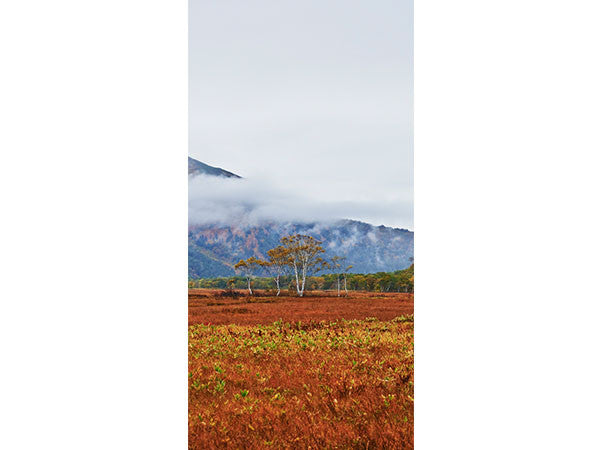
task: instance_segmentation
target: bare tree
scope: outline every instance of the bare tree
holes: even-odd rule
[[[339,298],[340,294],[340,287],[341,282],[340,278],[341,278],[340,270],[342,266],[341,261],[342,261],[346,258],[344,258],[340,256],[333,256],[330,263],[329,262],[329,267],[331,268],[333,273],[336,277],[337,285],[337,295]]]
[[[327,267],[327,263],[320,255],[326,251],[321,247],[322,242],[315,239],[310,236],[297,234],[290,236],[286,236],[281,239],[282,245],[289,254],[289,265],[292,270],[295,277],[297,293],[301,298],[304,294],[307,276],[313,275]]]
[[[277,296],[279,296],[281,291],[280,286],[280,277],[286,274],[290,266],[290,260],[289,251],[281,245],[277,247],[267,251],[268,261],[263,261],[262,265],[273,277],[275,281],[277,289]]]
[[[347,281],[347,276],[350,271],[353,267],[353,265],[349,265],[345,267],[344,267],[342,272],[344,284],[344,288],[346,296],[348,296]],[[345,259],[346,259],[344,256],[343,260],[345,263]]]
[[[245,276],[247,280],[249,294],[253,296],[253,292],[251,288],[251,280],[255,277],[257,272],[262,268],[262,261],[254,257],[251,257],[246,260],[240,260],[234,267],[235,270]]]
[[[343,280],[345,293],[348,297],[347,279],[347,275],[353,266],[351,265],[346,266],[345,264],[347,258],[344,256],[334,256],[331,261],[330,266],[334,271],[334,275],[336,275],[337,285],[337,290],[338,298],[340,295],[340,282],[342,278]]]

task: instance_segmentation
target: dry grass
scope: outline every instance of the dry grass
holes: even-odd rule
[[[195,323],[189,327],[189,448],[194,449],[223,448],[315,448],[413,448],[413,342],[412,299],[400,294],[371,297],[365,294],[347,300],[335,297],[274,299],[274,303],[248,303],[248,298],[224,299],[207,292],[197,292],[205,297],[190,297],[190,322],[193,323],[191,309],[195,309]],[[285,319],[266,325],[269,319],[278,315]],[[406,309],[408,316],[394,313]],[[207,306],[200,303],[226,303]],[[268,296],[254,300],[271,300]],[[199,310],[205,310],[203,321]]]
[[[409,315],[413,313],[413,295],[402,293],[351,292],[349,297],[337,297],[336,293],[319,291],[301,299],[295,296],[283,295],[279,297],[260,292],[258,296],[248,296],[242,291],[237,291],[234,298],[221,296],[222,290],[189,289],[189,325],[198,324],[268,324],[280,320],[287,322],[307,321],[334,321],[341,318],[348,319],[362,319],[366,317],[376,317],[381,320],[388,320],[401,315]],[[232,315],[231,309],[238,309]]]

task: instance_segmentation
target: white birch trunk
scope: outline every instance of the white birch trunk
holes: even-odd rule
[[[304,293],[305,288],[306,276],[306,264],[305,262],[302,266],[302,280],[300,295],[302,298]]]
[[[294,271],[296,282],[297,292],[300,297],[301,295],[300,286],[298,270],[296,261],[294,261]]]

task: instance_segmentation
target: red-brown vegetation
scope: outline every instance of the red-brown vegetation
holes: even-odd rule
[[[188,324],[269,324],[279,320],[286,322],[328,321],[334,321],[341,318],[348,319],[363,319],[367,317],[375,317],[381,320],[389,320],[399,316],[413,314],[413,294],[397,293],[357,292],[351,291],[349,297],[339,297],[333,292],[311,292],[301,299],[295,295],[284,295],[283,291],[280,297],[262,292],[255,296],[246,295],[246,291],[233,291],[233,297],[225,296],[223,291],[206,289],[189,289],[189,305]],[[233,308],[246,310],[247,312],[230,315]]]
[[[351,293],[349,299],[321,292],[309,297],[238,296],[234,297],[221,296],[218,291],[190,290],[189,367],[189,449],[228,448],[300,448],[304,449],[347,448],[385,448],[404,449],[413,448],[413,381],[414,347],[412,315],[413,302],[411,294]]]

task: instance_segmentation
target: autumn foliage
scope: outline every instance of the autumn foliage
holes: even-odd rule
[[[215,317],[220,309],[228,309],[229,322],[218,324],[197,323],[189,326],[189,447],[193,449],[224,448],[302,448],[323,449],[328,448],[394,449],[413,448],[413,382],[414,346],[412,308],[412,298],[407,294],[390,294],[377,299],[365,296],[358,299],[333,297],[313,298],[252,297],[223,300],[211,291],[203,298],[200,290],[196,290],[196,308],[206,308],[206,317]],[[316,320],[318,313],[309,321],[277,320],[266,323],[256,323],[256,312],[265,311],[269,308],[282,311],[293,302],[307,304],[306,311],[318,308],[318,300],[330,302],[330,307],[321,311],[328,320]],[[361,319],[345,320],[343,311],[351,312],[352,299],[360,310]],[[391,309],[381,318],[377,307],[369,307],[369,301],[389,303]],[[339,317],[334,319],[328,314],[331,307]],[[390,318],[401,310],[405,312]]]

